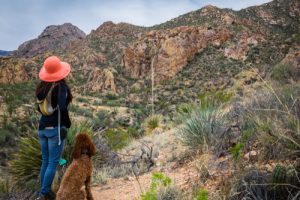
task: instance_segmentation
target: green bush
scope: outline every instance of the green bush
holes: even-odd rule
[[[110,148],[110,149],[114,150],[118,150],[123,148],[124,147],[129,143],[130,139],[130,138],[126,131],[125,131],[120,128],[110,128],[105,132],[103,136],[107,144]]]
[[[229,149],[229,151],[231,154],[234,160],[237,161],[240,159],[243,154],[244,144],[242,143],[237,143],[237,144]]]
[[[106,94],[106,98],[109,100],[117,100],[118,98],[117,94],[113,93],[109,92],[111,93]]]
[[[157,196],[159,189],[161,189],[166,188],[170,186],[172,181],[171,180],[168,176],[164,175],[163,173],[157,172],[152,174],[152,180],[150,186],[150,188],[146,193],[142,194],[141,199],[144,200],[157,200]]]
[[[7,129],[1,129],[0,132],[0,145],[2,145],[9,141],[10,140],[14,137],[14,133],[10,131]]]
[[[198,98],[200,101],[199,105],[201,109],[204,109],[212,107],[216,107],[229,102],[233,96],[233,93],[231,92],[226,91],[222,90],[217,90],[213,91],[208,91],[198,94]]]
[[[146,133],[151,134],[154,129],[161,126],[163,118],[161,115],[152,115],[150,116],[144,120],[143,124],[144,130],[145,128]]]
[[[188,118],[189,118],[196,107],[196,105],[195,104],[191,104],[183,103],[184,104],[180,104],[176,109],[176,122],[182,123],[183,122]]]
[[[86,103],[88,103],[91,102],[87,99],[82,97],[78,97],[75,99],[79,102]]]
[[[290,65],[284,64],[280,64],[276,65],[273,69],[271,73],[271,77],[276,80],[282,82],[287,82],[288,80],[288,79],[292,78],[294,72],[293,71],[292,67]]]
[[[96,115],[93,120],[93,127],[97,128],[98,127],[106,127],[110,126],[111,122],[110,116],[111,118],[109,111],[105,110],[100,110]]]
[[[79,107],[76,107],[75,111],[77,115],[79,115],[90,118],[93,118],[93,112],[88,109]]]
[[[128,126],[127,132],[129,136],[130,137],[135,138],[139,138],[143,135],[141,131],[140,132],[140,127],[138,126],[130,126],[129,128]]]
[[[198,192],[196,198],[196,200],[208,200],[208,193],[205,189],[201,188]]]

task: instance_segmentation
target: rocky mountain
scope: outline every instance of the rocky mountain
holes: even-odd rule
[[[156,90],[170,98],[175,98],[174,101],[179,101],[178,97],[173,96],[173,90],[178,90],[184,83],[185,91],[182,96],[186,95],[190,97],[196,96],[197,91],[213,88],[227,88],[232,86],[236,75],[250,67],[266,72],[286,57],[289,52],[300,44],[299,29],[299,0],[275,0],[265,4],[237,11],[229,9],[220,9],[214,6],[207,6],[200,9],[180,16],[164,23],[151,27],[140,27],[125,23],[116,24],[112,22],[106,22],[86,36],[82,31],[69,23],[61,25],[47,27],[38,38],[23,43],[9,60],[4,60],[0,63],[15,62],[11,60],[25,59],[26,65],[21,66],[20,69],[25,67],[26,76],[30,79],[35,79],[43,60],[50,54],[58,54],[62,59],[71,63],[73,67],[71,78],[72,83],[78,91],[87,91],[93,93],[104,93],[112,91],[121,95],[125,95],[129,103],[133,97],[137,102],[144,98],[148,98],[148,92],[128,95],[134,86],[139,85],[147,91],[151,74],[151,67],[153,67],[155,81],[157,85]],[[10,64],[1,64],[12,70]]]
[[[18,47],[18,50],[12,55],[19,57],[31,58],[37,55],[46,54],[44,53],[50,52],[54,52],[62,49],[62,50],[67,48],[71,43],[76,42],[80,40],[83,40],[86,36],[86,34],[81,30],[75,26],[69,23],[66,23],[62,25],[53,25],[46,27],[46,28],[38,37],[38,38],[25,42]]]

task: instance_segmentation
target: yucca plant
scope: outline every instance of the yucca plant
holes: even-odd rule
[[[202,147],[208,147],[216,138],[220,132],[221,129],[224,124],[223,116],[217,108],[211,108],[202,110],[198,108],[193,111],[190,118],[188,118],[178,130],[179,135],[183,143],[193,150],[203,150]]]
[[[160,115],[152,115],[148,117],[144,120],[143,125],[144,130],[145,128],[146,133],[151,134],[154,129],[161,126],[162,124],[163,117]]]
[[[14,156],[14,158],[10,163],[10,168],[13,179],[16,184],[21,186],[26,184],[27,183],[32,180],[38,180],[38,179],[40,168],[42,161],[40,144],[39,144],[37,135],[33,134],[27,134],[19,139],[19,149]]]

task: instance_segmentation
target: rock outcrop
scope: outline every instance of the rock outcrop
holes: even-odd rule
[[[263,35],[252,33],[245,31],[239,33],[235,36],[235,40],[237,40],[232,44],[224,49],[224,53],[225,57],[226,57],[238,60],[244,60],[248,57],[246,56],[251,47],[254,47],[258,45],[258,43],[259,43],[265,40],[263,36]]]
[[[83,40],[86,36],[84,32],[77,27],[69,23],[66,23],[62,25],[53,25],[46,27],[46,28],[38,37],[38,38],[28,41],[20,45],[17,51],[16,50],[13,54],[19,57],[24,57],[29,58],[42,54],[49,52],[53,52],[66,49],[72,42],[77,42],[75,41]]]
[[[10,84],[21,83],[29,80],[29,77],[24,67],[25,63],[25,62],[15,58],[0,58],[0,83]]]
[[[124,50],[123,65],[127,74],[133,78],[150,78],[151,69],[151,65],[153,65],[155,80],[158,81],[172,78],[181,70],[186,66],[187,62],[193,58],[195,54],[200,52],[210,44],[219,45],[223,43],[229,39],[231,35],[227,29],[213,29],[209,27],[180,27],[172,29],[151,31],[146,34],[137,41]]]
[[[288,69],[292,76],[293,80],[298,81],[300,80],[300,46],[297,46],[297,47],[290,49],[290,51],[289,52],[281,62],[281,64],[288,66]]]
[[[98,92],[102,92],[117,93],[117,90],[115,82],[114,73],[116,73],[116,72],[113,68],[109,68],[103,69],[96,68],[90,73],[90,77],[88,79],[88,83],[84,86],[84,90],[87,91]]]

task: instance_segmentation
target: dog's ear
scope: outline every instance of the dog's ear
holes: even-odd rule
[[[90,138],[89,138],[88,153],[89,156],[91,157],[95,155],[96,153],[96,148],[94,144]]]
[[[75,159],[76,159],[80,158],[81,154],[81,149],[82,149],[81,145],[82,146],[80,142],[77,138],[77,136],[75,142],[72,152],[72,158]]]

